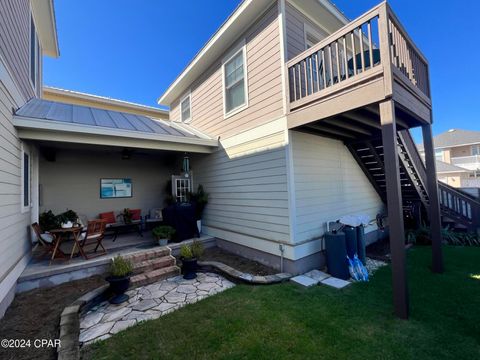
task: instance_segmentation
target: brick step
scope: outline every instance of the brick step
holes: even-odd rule
[[[132,263],[136,264],[144,261],[163,257],[171,255],[171,249],[167,247],[158,247],[160,248],[146,250],[141,252],[137,252],[133,254],[129,255],[126,255],[125,258],[130,260]]]
[[[134,264],[134,269],[132,273],[137,274],[149,272],[158,269],[168,267],[175,265],[176,259],[170,255],[161,257],[142,261]]]
[[[144,273],[135,275],[131,277],[130,282],[131,280],[130,287],[132,288],[146,285],[178,275],[180,274],[180,268],[175,265],[166,267],[154,270]]]

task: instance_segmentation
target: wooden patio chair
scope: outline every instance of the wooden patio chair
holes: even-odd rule
[[[77,247],[82,256],[87,260],[101,255],[108,254],[102,243],[104,237],[106,224],[105,220],[99,219],[87,221],[88,223],[86,231],[81,233],[75,241],[74,250],[73,248],[72,254],[74,253]],[[100,252],[97,252],[98,248],[102,248]]]
[[[56,246],[57,241],[54,235],[43,232],[40,226],[37,222],[36,222],[31,225],[31,226],[36,236],[38,241],[38,245],[40,245],[43,249],[44,247],[44,251],[41,256],[45,256],[51,253],[54,254]]]

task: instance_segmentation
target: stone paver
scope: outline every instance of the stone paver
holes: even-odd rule
[[[319,282],[307,276],[301,275],[291,278],[290,281],[305,287],[309,287],[317,284]]]
[[[140,322],[158,318],[188,304],[193,303],[234,286],[232,282],[219,275],[212,273],[199,273],[196,279],[186,280],[181,276],[177,276],[156,283],[130,290],[126,293],[130,296],[129,301],[118,305],[114,305],[104,302],[95,306],[87,313],[80,317],[80,334],[79,341],[85,345],[107,338],[119,332]]]
[[[352,284],[348,281],[333,277],[330,277],[326,279],[321,281],[321,284],[327,285],[335,288],[340,289]]]

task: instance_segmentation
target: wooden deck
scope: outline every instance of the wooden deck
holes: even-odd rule
[[[382,3],[291,60],[287,64],[287,79],[289,100],[288,127],[292,129],[311,130],[332,135],[350,134],[353,127],[360,129],[366,125],[357,117],[371,117],[379,114],[379,103],[390,99],[394,100],[399,126],[408,128],[431,123],[431,107],[428,61],[411,39],[387,3]],[[334,120],[343,120],[346,116],[349,127],[342,126],[341,122],[334,124]]]

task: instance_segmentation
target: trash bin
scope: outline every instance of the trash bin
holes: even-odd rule
[[[364,227],[365,226],[361,225],[356,227],[357,243],[357,250],[358,256],[363,265],[366,265],[366,255],[365,234]]]
[[[357,254],[357,229],[353,227],[349,226],[345,226],[343,229],[344,234],[345,232],[346,248],[347,254],[350,259],[353,259],[355,254]]]
[[[326,253],[326,257],[328,272],[333,276],[347,281],[350,277],[346,258],[347,254],[345,237],[345,233],[341,232],[327,232],[325,235]]]

